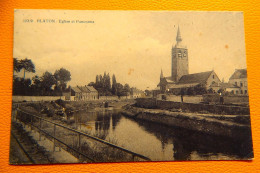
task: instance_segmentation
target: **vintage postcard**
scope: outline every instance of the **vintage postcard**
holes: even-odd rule
[[[63,10],[22,10],[16,9],[14,13],[13,81],[13,90],[11,123],[10,164],[90,163],[99,162],[165,161],[206,160],[250,160],[254,158],[252,143],[247,78],[247,71],[245,51],[244,24],[242,12],[192,12],[156,11],[85,11]]]

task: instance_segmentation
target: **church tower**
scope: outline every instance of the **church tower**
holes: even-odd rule
[[[185,75],[189,74],[188,59],[188,51],[186,47],[182,45],[182,40],[179,27],[178,25],[178,29],[176,38],[176,42],[175,46],[172,47],[172,72],[171,76],[174,82],[178,82],[180,78],[184,75]]]

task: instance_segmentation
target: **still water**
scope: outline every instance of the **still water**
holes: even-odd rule
[[[246,155],[250,152],[247,148],[247,144],[242,144],[245,143],[226,138],[203,134],[196,132],[178,128],[166,126],[161,124],[153,123],[145,121],[133,119],[120,114],[120,110],[111,110],[104,109],[97,111],[85,111],[74,114],[75,123],[74,124],[77,128],[79,130],[93,135],[100,136],[104,139],[129,150],[145,156],[154,161],[179,160],[222,160],[245,159]]]

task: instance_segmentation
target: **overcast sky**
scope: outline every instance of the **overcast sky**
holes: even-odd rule
[[[105,72],[116,75],[117,81],[123,84],[128,83],[132,86],[142,89],[154,89],[159,82],[160,71],[162,67],[165,76],[170,76],[171,72],[171,48],[176,42],[177,27],[179,25],[183,42],[183,44],[187,46],[189,55],[189,72],[194,73],[208,71],[214,69],[220,79],[224,78],[226,83],[235,69],[246,68],[243,13],[239,12],[184,12],[162,11],[94,11],[42,10],[15,10],[14,47],[13,56],[19,59],[27,58],[32,59],[36,67],[36,74],[41,76],[43,72],[48,71],[54,73],[56,69],[63,67],[70,71],[72,80],[68,84],[72,86],[79,85],[85,85],[92,81],[95,81],[95,76]],[[49,23],[37,22],[37,19],[54,19],[56,23]],[[83,21],[94,21],[94,23],[77,23],[76,20]],[[71,22],[69,23],[59,23],[59,20],[66,20]],[[32,19],[34,22],[24,22],[24,19]],[[75,23],[70,23],[74,20]]]

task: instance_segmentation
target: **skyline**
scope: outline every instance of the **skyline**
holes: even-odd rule
[[[105,72],[116,75],[117,81],[123,84],[127,83],[132,87],[136,87],[140,89],[154,89],[159,82],[160,73],[162,68],[164,76],[170,76],[171,72],[171,47],[175,45],[176,41],[177,28],[179,24],[181,35],[183,40],[183,44],[187,46],[189,55],[189,70],[190,74],[213,70],[215,71],[220,79],[224,78],[226,83],[232,73],[237,69],[246,68],[245,47],[243,16],[243,12],[174,12],[166,11],[162,12],[148,11],[96,11],[42,10],[15,10],[14,45],[14,50],[13,54],[15,58],[29,58],[34,62],[37,72],[26,76],[42,75],[46,70],[53,73],[58,69],[63,67],[71,72],[71,81],[67,84],[72,86],[79,85],[86,85],[90,82],[95,81],[96,75],[101,74]],[[60,19],[68,21],[76,20],[83,21],[94,21],[94,23],[59,23]],[[40,19],[50,19],[55,20],[55,23],[49,23],[35,22]],[[34,20],[32,23],[22,22],[26,18],[30,18]]]

